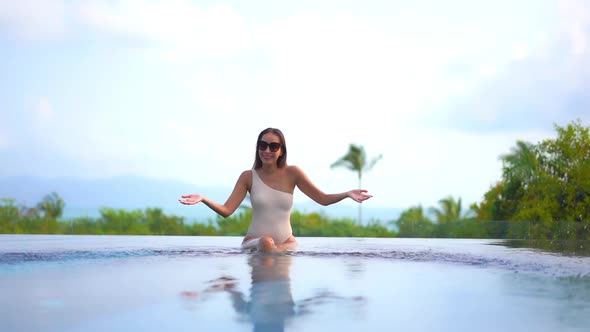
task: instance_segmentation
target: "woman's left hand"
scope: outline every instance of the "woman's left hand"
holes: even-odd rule
[[[350,198],[359,203],[361,203],[366,200],[374,196],[367,194],[368,190],[362,189],[354,189],[356,190],[352,190],[347,193]]]

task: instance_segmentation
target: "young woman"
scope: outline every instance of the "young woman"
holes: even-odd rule
[[[259,134],[256,148],[255,161],[253,169],[242,172],[228,200],[222,205],[212,201],[201,195],[197,194],[183,195],[179,202],[186,205],[193,205],[201,202],[223,217],[228,217],[237,209],[249,192],[253,213],[252,220],[247,233],[242,242],[242,248],[273,252],[293,249],[296,245],[290,222],[290,215],[293,202],[293,194],[295,187],[316,202],[325,206],[336,203],[348,197],[359,203],[373,197],[362,189],[357,189],[335,194],[326,194],[316,187],[299,167],[287,165],[287,149],[284,135],[278,128],[267,128]]]

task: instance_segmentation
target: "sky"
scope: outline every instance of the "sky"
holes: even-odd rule
[[[554,124],[563,126],[579,118],[586,127],[590,119],[590,3],[582,0],[486,1],[450,0],[277,1],[101,0],[0,0],[0,176],[72,177],[94,179],[128,175],[185,181],[194,185],[193,192],[209,186],[233,187],[241,171],[252,168],[257,134],[266,127],[278,127],[286,135],[289,164],[300,166],[324,192],[341,192],[357,187],[356,174],[345,169],[330,169],[330,165],[346,153],[350,143],[363,145],[369,157],[384,156],[363,178],[362,186],[375,196],[364,204],[376,207],[434,206],[444,196],[460,197],[466,206],[481,199],[486,191],[501,178],[501,155],[509,152],[518,139],[535,143],[555,136]],[[298,192],[296,202],[307,198]]]

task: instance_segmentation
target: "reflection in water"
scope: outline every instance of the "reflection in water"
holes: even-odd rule
[[[549,278],[545,276],[533,274],[520,273],[518,274],[508,274],[504,276],[505,290],[510,296],[524,298],[533,299],[538,303],[544,303],[546,308],[552,308],[541,314],[555,316],[554,320],[560,322],[563,327],[575,329],[581,331],[588,331],[588,317],[590,317],[590,277],[577,277]]]
[[[238,280],[232,277],[226,276],[210,281],[211,285],[204,291],[202,296],[196,292],[183,292],[182,296],[187,300],[207,300],[209,293],[224,291],[230,294],[233,308],[237,312],[243,315],[254,325],[254,331],[284,331],[286,325],[290,319],[312,313],[315,306],[336,301],[341,301],[364,304],[365,298],[360,296],[354,297],[343,297],[329,291],[321,291],[311,297],[295,302],[291,292],[291,286],[290,271],[293,259],[290,255],[265,253],[257,253],[248,257],[248,264],[251,268],[251,284],[249,298],[236,288]]]
[[[286,320],[295,314],[295,305],[291,294],[290,273],[291,263],[292,257],[279,255],[265,254],[256,254],[249,257],[249,264],[252,268],[252,284],[250,290],[250,302],[246,301],[243,294],[234,290],[233,288],[227,289],[231,296],[234,309],[238,312],[247,315],[254,325],[254,331],[283,331]]]
[[[559,240],[501,240],[498,244],[513,248],[530,248],[543,250],[569,256],[590,256],[590,241],[586,240]]]

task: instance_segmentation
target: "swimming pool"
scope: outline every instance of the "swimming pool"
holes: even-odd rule
[[[235,237],[72,236],[0,235],[0,331],[323,331],[327,330],[354,331],[361,329],[371,331],[587,331],[590,326],[590,257],[564,255],[527,248],[513,248],[492,240],[329,238],[300,238],[297,251],[281,255],[265,255],[242,252],[239,247],[241,238]]]

